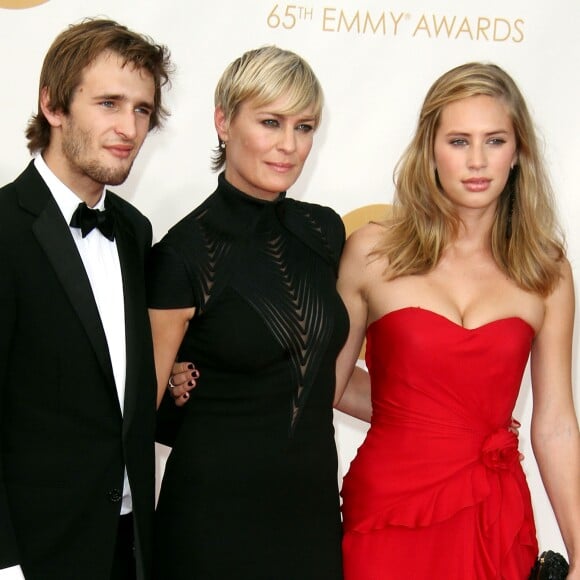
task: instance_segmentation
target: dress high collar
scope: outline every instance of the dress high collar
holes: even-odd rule
[[[280,220],[283,215],[286,198],[286,192],[281,192],[275,200],[266,200],[250,196],[232,185],[225,179],[224,172],[218,176],[218,187],[212,196],[220,209],[209,218],[217,229],[234,235],[241,235],[254,232],[261,218],[270,215],[274,219]]]
[[[218,175],[218,192],[227,199],[235,204],[235,199],[241,204],[246,203],[252,205],[265,206],[278,204],[284,200],[286,196],[286,192],[280,192],[277,198],[271,200],[267,200],[255,197],[245,193],[234,186],[226,180],[224,171]]]

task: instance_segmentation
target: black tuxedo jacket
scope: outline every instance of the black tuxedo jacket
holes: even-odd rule
[[[128,203],[109,191],[107,196],[115,214],[117,246],[122,270],[126,324],[126,351],[127,365],[124,409],[121,413],[105,335],[86,272],[68,226],[50,192],[32,163],[14,182],[0,189],[0,569],[20,563],[27,580],[108,580],[118,522],[125,464],[131,486],[136,527],[136,553],[139,579],[151,578],[154,479],[155,377],[150,330],[145,299],[144,264],[151,242],[151,226],[147,219]]]

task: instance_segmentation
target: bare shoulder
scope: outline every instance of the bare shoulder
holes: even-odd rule
[[[545,302],[548,311],[556,309],[560,310],[564,307],[574,310],[574,286],[572,269],[569,261],[564,257],[560,262],[560,277],[551,293],[546,297]]]
[[[382,272],[384,268],[384,262],[378,259],[373,253],[382,239],[386,231],[384,226],[374,223],[369,223],[354,231],[347,240],[340,263],[338,284],[340,289],[347,287],[352,289],[356,288],[361,292],[365,293],[370,282],[378,275],[377,268]]]
[[[548,295],[547,300],[548,303],[555,300],[564,299],[573,297],[574,290],[573,273],[570,263],[567,258],[563,258],[560,262],[559,272],[560,276],[552,292]]]
[[[555,336],[571,336],[574,322],[575,300],[572,269],[568,260],[564,258],[560,262],[560,276],[554,288],[548,295],[543,298],[544,306],[544,317],[536,336],[542,343],[542,337],[547,337],[546,341],[551,344],[556,344]]]
[[[572,268],[570,263],[567,258],[563,258],[560,263],[560,271],[561,279],[566,283],[572,283],[573,277]]]
[[[386,231],[385,226],[373,222],[364,225],[357,229],[348,237],[345,250],[350,253],[354,253],[360,257],[367,256],[374,250],[381,241]]]

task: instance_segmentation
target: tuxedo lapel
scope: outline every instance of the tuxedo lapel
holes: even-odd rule
[[[143,260],[140,254],[137,241],[130,226],[108,193],[107,198],[111,203],[111,207],[115,216],[115,234],[122,275],[124,300],[126,349],[126,373],[123,427],[125,431],[129,426],[135,410],[136,398],[139,394],[139,382],[140,370],[144,362],[140,358],[142,354],[140,348],[145,330],[142,323],[145,304],[143,274]]]
[[[47,257],[84,328],[109,384],[114,385],[114,377],[105,335],[91,287],[80,256],[71,235],[69,227],[55,201],[44,182],[31,164],[23,175],[22,184],[18,183],[20,192],[19,198],[21,206],[28,211],[37,214],[37,218],[33,224],[32,229]]]

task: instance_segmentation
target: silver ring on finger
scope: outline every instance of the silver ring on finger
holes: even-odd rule
[[[177,385],[174,384],[172,380],[172,376],[170,376],[168,383],[168,387],[171,389],[175,388]]]

